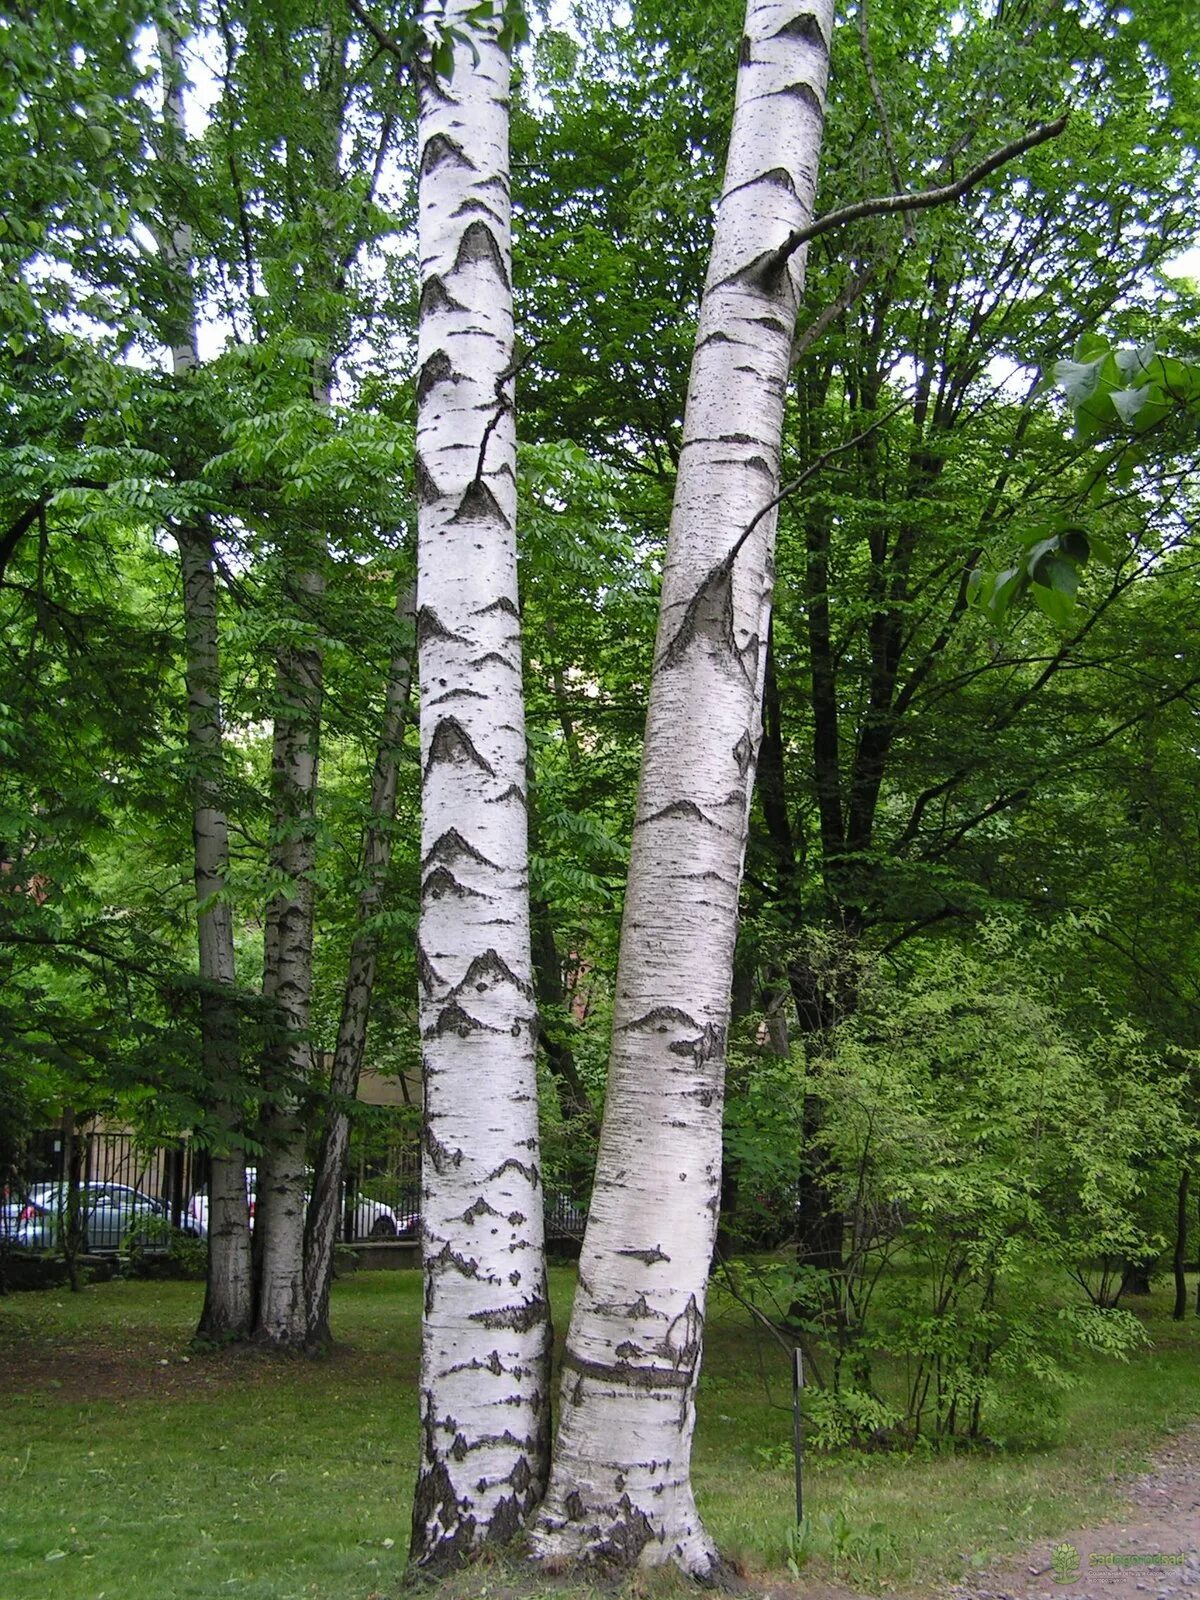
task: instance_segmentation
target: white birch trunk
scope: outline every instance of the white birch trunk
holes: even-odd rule
[[[419,659],[423,774],[422,879],[419,962],[425,1093],[422,1201],[425,1294],[421,1382],[422,1455],[414,1501],[412,1557],[423,1564],[445,1564],[518,1531],[543,1490],[548,1445],[548,1335],[528,907],[525,749],[515,545],[516,494],[508,138],[509,61],[497,41],[498,25],[471,19],[472,0],[449,0],[427,19],[436,28],[457,27],[473,44],[457,43],[451,81],[421,78],[419,137],[419,244],[421,283],[417,439]]]
[[[811,217],[822,132],[833,0],[749,0],[728,161],[693,361],[663,589],[619,958],[607,1100],[592,1204],[568,1340],[552,1480],[534,1538],[537,1554],[647,1565],[671,1562],[700,1577],[713,1576],[721,1563],[693,1503],[690,1457],[709,1273],[719,1208],[724,1061],[742,860],[761,719],[761,689],[773,571],[774,509],[790,349],[802,280],[801,258],[770,271],[769,255]]]
[[[220,706],[220,669],[217,602],[211,536],[205,528],[191,524],[176,531],[181,563],[185,627],[189,754],[193,771],[193,833],[201,998],[201,1053],[220,1139],[211,1154],[207,1290],[197,1333],[216,1342],[248,1336],[252,1319],[251,1249],[246,1198],[232,910],[224,896],[229,860],[227,821],[221,804],[224,767]],[[177,286],[175,324],[169,335],[173,374],[181,378],[198,365],[190,228],[180,220],[166,221],[159,245]],[[186,148],[183,90],[184,76],[179,39],[171,26],[159,25],[158,46],[164,82],[164,147],[181,161]]]
[[[303,1269],[306,1132],[300,1105],[301,1088],[312,1075],[311,1049],[308,1034],[312,979],[317,776],[323,681],[322,651],[315,641],[308,645],[288,644],[277,651],[272,773],[274,839],[270,862],[285,882],[267,905],[262,993],[272,1009],[268,1025],[275,1032],[264,1057],[264,1089],[268,1097],[257,1176],[255,1223],[257,1298],[254,1338],[276,1348],[302,1348],[306,1341],[307,1323]],[[315,564],[293,575],[290,587],[308,617],[324,593],[324,575]]]
[[[349,1103],[355,1099],[365,1047],[379,944],[379,932],[368,924],[379,909],[384,881],[391,858],[397,784],[397,762],[407,720],[412,658],[407,646],[393,657],[388,674],[383,722],[371,785],[370,816],[363,844],[363,883],[357,899],[358,927],[351,946],[329,1087],[330,1103],[317,1159],[306,1225],[304,1264],[308,1347],[317,1349],[330,1344],[329,1307],[334,1247],[341,1218],[340,1200],[350,1129]],[[396,603],[396,621],[410,627],[415,615],[415,593],[409,584]]]

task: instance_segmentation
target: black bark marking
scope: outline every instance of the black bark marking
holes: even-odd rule
[[[658,1245],[648,1249],[640,1249],[634,1248],[620,1249],[615,1252],[618,1256],[635,1259],[648,1266],[663,1262],[669,1262],[671,1258]]]
[[[494,949],[490,948],[481,955],[473,958],[466,972],[452,993],[456,995],[470,988],[482,993],[494,982],[508,983],[526,998],[531,998],[533,993],[532,986],[517,975]]]
[[[427,1269],[432,1273],[450,1267],[465,1278],[492,1283],[500,1281],[486,1274],[481,1277],[478,1261],[455,1252],[447,1241],[438,1253],[427,1261]]]
[[[459,687],[447,691],[431,700],[429,703],[431,707],[443,704],[456,699],[464,699],[485,700],[489,698],[485,693],[468,687]]]
[[[564,1357],[564,1367],[608,1385],[648,1390],[670,1389],[675,1390],[686,1389],[691,1383],[690,1375],[679,1370],[674,1364],[670,1367],[654,1366],[636,1366],[626,1361],[604,1362],[581,1358],[568,1350]]]
[[[508,1214],[506,1219],[511,1226],[516,1227],[524,1223],[527,1219],[525,1215],[518,1210],[514,1210]]]
[[[766,329],[767,331],[782,335],[790,332],[788,325],[780,318],[771,314],[764,313],[755,316],[750,320]]]
[[[662,1353],[668,1356],[676,1369],[685,1369],[689,1377],[694,1369],[702,1347],[704,1319],[700,1312],[694,1294],[685,1308],[669,1325],[664,1339]]]
[[[822,102],[814,89],[806,82],[798,82],[786,86],[775,92],[800,99],[807,106],[819,122],[823,116]]]
[[[469,666],[474,670],[493,662],[498,663],[510,671],[516,671],[514,663],[500,653],[493,651],[485,654],[469,662]]]
[[[704,1086],[683,1092],[686,1097],[696,1099],[703,1108],[710,1108],[714,1099],[714,1089]]]
[[[477,170],[476,165],[466,154],[460,145],[443,133],[435,133],[425,143],[421,153],[419,176],[425,176],[448,162],[458,167],[473,171]]]
[[[467,226],[460,241],[453,270],[457,272],[465,267],[479,263],[488,263],[505,286],[509,284],[508,274],[500,248],[490,227],[484,221],[476,221]]]
[[[451,896],[458,899],[474,898],[487,899],[486,895],[462,883],[444,866],[439,866],[429,873],[422,883],[422,899],[436,900]]]
[[[465,642],[462,636],[446,626],[432,607],[423,606],[418,609],[416,620],[416,636],[419,647],[434,639],[456,642]]]
[[[510,526],[509,520],[490,489],[482,480],[476,478],[469,483],[451,519],[451,524],[474,523],[493,523],[498,520],[506,526]]]
[[[514,1170],[521,1174],[535,1189],[540,1181],[540,1174],[536,1165],[522,1163],[514,1157],[509,1157],[489,1173],[483,1181],[490,1183],[502,1176],[506,1171]]]
[[[439,721],[432,736],[425,771],[426,778],[434,765],[443,761],[466,761],[472,763],[490,776],[494,776],[494,769],[478,751],[463,725],[455,717],[446,717]]]
[[[418,978],[422,988],[427,995],[433,992],[435,988],[442,986],[445,980],[433,965],[422,945],[418,941],[417,946],[417,968]]]
[[[740,776],[745,778],[753,762],[754,745],[747,730],[740,737],[733,749],[733,754]]]
[[[677,631],[665,649],[660,664],[664,667],[675,667],[681,663],[689,646],[698,638],[706,638],[723,653],[737,658],[733,630],[733,602],[732,563],[727,559],[714,566],[702,579],[687,605]]]
[[[473,214],[481,214],[488,217],[497,223],[502,225],[503,220],[494,207],[490,206],[476,196],[472,196],[461,202],[455,209],[452,215],[456,217],[461,217]]]
[[[438,1175],[443,1175],[448,1171],[461,1165],[463,1158],[463,1151],[459,1149],[452,1152],[438,1140],[427,1123],[423,1133],[423,1143],[424,1151]]]
[[[415,461],[414,473],[416,497],[420,505],[430,505],[441,499],[441,492],[432,476],[426,467],[422,458],[418,455]]]
[[[614,1353],[623,1360],[633,1358],[642,1354],[641,1347],[629,1341],[625,1341],[617,1346]],[[621,1485],[617,1484],[618,1490]]]
[[[422,1036],[426,1040],[443,1037],[449,1034],[464,1038],[479,1032],[496,1033],[502,1031],[473,1017],[460,1006],[457,1001],[453,1001],[440,1011],[434,1023],[424,1030]]]
[[[585,1515],[585,1508],[582,1499],[577,1490],[572,1489],[564,1499],[564,1508],[568,1520],[574,1522],[582,1520]]]
[[[501,1215],[483,1197],[479,1197],[462,1213],[462,1220],[469,1225],[484,1215],[497,1216]]]
[[[416,392],[418,405],[423,404],[433,390],[439,383],[446,382],[456,383],[464,380],[455,369],[446,350],[438,350],[423,363],[417,381]]]
[[[654,1030],[660,1032],[667,1032],[671,1024],[696,1030],[701,1026],[693,1017],[677,1007],[665,1006],[654,1008],[636,1019],[621,1025],[618,1031],[626,1032]]]
[[[749,36],[745,34],[741,37],[739,51],[739,63],[742,65],[748,65],[752,58],[753,43]]]
[[[475,1541],[475,1519],[466,1513],[465,1504],[458,1496],[445,1463],[435,1457],[428,1423],[425,1460],[420,1471],[414,1497],[410,1558],[419,1566],[434,1569],[446,1569],[460,1565],[468,1558]]]
[[[465,859],[496,870],[496,863],[492,862],[470,844],[454,827],[442,833],[430,848],[422,861],[422,868],[430,867],[434,862],[450,863]]]
[[[773,37],[801,39],[827,53],[828,45],[816,15],[810,12],[801,12],[782,25]]]
[[[526,1332],[548,1322],[548,1306],[544,1298],[534,1297],[515,1306],[472,1313],[468,1319],[490,1329],[508,1329],[518,1332]]]
[[[698,348],[703,348],[711,344],[732,344],[742,342],[735,339],[724,330],[718,329],[707,335],[698,342]]]
[[[467,308],[450,294],[442,278],[435,274],[427,279],[421,291],[419,306],[419,319],[424,319],[436,313],[461,312]]]
[[[736,887],[735,881],[725,877],[714,870],[710,869],[702,872],[681,874],[683,881],[706,882],[717,882],[726,887]]]
[[[670,817],[679,816],[704,823],[715,828],[721,827],[707,816],[695,802],[690,800],[680,799],[669,803],[657,811],[637,819],[634,826],[641,826]]]
[[[483,616],[495,613],[502,613],[510,615],[516,620],[520,621],[520,614],[515,603],[508,596],[502,596],[474,613],[479,616]]]
[[[722,1057],[725,1048],[726,1036],[724,1027],[718,1024],[706,1023],[700,1032],[698,1037],[692,1040],[672,1042],[668,1047],[672,1054],[690,1057],[698,1068],[706,1064],[709,1060]]]
[[[484,803],[495,804],[514,800],[525,808],[527,803],[525,795],[515,783],[509,785],[501,794],[487,799]]]

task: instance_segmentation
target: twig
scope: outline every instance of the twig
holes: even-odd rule
[[[746,541],[760,521],[772,510],[797,491],[832,459],[858,446],[901,411],[909,403],[906,397],[852,438],[826,450],[805,468],[800,475],[782,488],[776,496],[761,508],[737,540],[720,565],[725,569],[730,567]]]
[[[347,4],[351,12],[369,31],[383,50],[392,55],[401,65],[410,68],[416,64],[411,50],[407,50],[398,40],[379,25],[364,7],[355,0],[347,0]]]
[[[896,194],[859,201],[829,213],[794,231],[779,248],[766,257],[763,268],[765,274],[778,273],[801,246],[831,229],[868,216],[901,213],[938,206],[958,199],[1003,165],[1032,148],[1062,133],[1067,123],[1069,113],[1065,112],[1052,122],[1039,124],[1025,134],[997,150],[955,183],[910,194]]]

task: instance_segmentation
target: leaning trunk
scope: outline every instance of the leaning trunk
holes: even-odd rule
[[[198,1328],[199,1336],[221,1342],[248,1336],[252,1319],[251,1253],[246,1195],[232,910],[225,896],[229,862],[228,831],[223,805],[224,754],[220,713],[220,668],[217,598],[211,533],[197,522],[176,530],[181,566],[186,648],[185,676],[188,707],[187,742],[192,774],[193,850],[199,960],[201,1057],[215,1125],[211,1162],[206,1296]],[[191,229],[178,220],[166,223],[159,243],[175,284],[173,327],[169,331],[172,371],[182,379],[199,364],[191,277]],[[164,142],[168,153],[181,158],[186,145],[182,64],[177,33],[166,25],[159,27],[158,44],[164,79]]]
[[[581,1556],[649,1566],[670,1561],[701,1578],[721,1565],[693,1501],[690,1460],[708,1281],[719,1207],[724,1060],[742,861],[758,740],[784,400],[803,264],[780,248],[811,217],[827,75],[833,0],[815,0],[799,14],[770,0],[749,0],[727,168],[693,362],[663,589],[619,958],[607,1099],[594,1192],[565,1359],[561,1415],[552,1480],[535,1541],[542,1556]]]
[[[384,718],[372,781],[369,824],[364,839],[363,880],[357,903],[357,929],[351,949],[329,1087],[329,1106],[317,1160],[307,1219],[304,1254],[307,1337],[310,1347],[319,1348],[330,1343],[329,1306],[334,1247],[340,1221],[340,1202],[350,1128],[350,1108],[357,1094],[375,976],[379,936],[372,920],[379,910],[384,880],[391,858],[398,758],[406,723],[411,674],[411,656],[407,646],[393,657],[389,670]],[[412,589],[407,586],[396,606],[396,622],[406,629],[413,623],[415,605]]]
[[[417,392],[418,640],[421,687],[422,873],[418,960],[425,1097],[422,1198],[425,1298],[420,1389],[422,1451],[413,1512],[412,1557],[425,1565],[447,1564],[518,1531],[543,1490],[548,1451],[548,1334],[528,901],[525,748],[515,544],[516,495],[508,139],[509,62],[498,38],[499,23],[466,0],[450,0],[437,19],[455,41],[450,80],[422,76],[419,136],[419,243],[421,286]]]

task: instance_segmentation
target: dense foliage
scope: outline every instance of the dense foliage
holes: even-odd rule
[[[737,972],[725,1184],[727,1247],[801,1246],[743,1281],[816,1358],[821,1439],[1012,1437],[1029,1432],[1014,1396],[1062,1383],[1075,1346],[1124,1350],[1134,1330],[1115,1305],[1130,1266],[1158,1268],[1175,1241],[1175,1194],[1196,1147],[1198,781],[1195,524],[1200,292],[1172,265],[1196,240],[1200,15],[1165,0],[1139,5],[861,1],[837,31],[821,208],[944,181],[1066,104],[1068,129],[940,210],[862,218],[813,240],[787,416],[777,587]],[[183,605],[174,540],[181,527],[207,530],[219,594],[224,773],[246,1126],[297,1090],[315,1149],[364,873],[364,832],[390,662],[412,646],[394,605],[412,575],[414,325],[411,25],[399,6],[200,0],[174,9],[187,39],[187,147],[164,138],[155,8],[134,0],[16,6],[2,24],[0,160],[11,202],[0,224],[0,1108],[5,1170],[18,1174],[20,1136],[66,1109],[221,1144],[221,1112],[201,1071]],[[739,25],[737,7],[641,0],[532,17],[513,106],[521,557],[529,730],[531,867],[548,1170],[584,1199],[603,1084],[619,915],[665,529]],[[323,653],[310,1076],[264,1082],[263,909],[280,887],[271,770],[281,651]],[[417,760],[411,727],[401,742],[391,864],[369,920],[379,948],[367,1061],[416,1085]],[[163,239],[183,222],[204,360],[182,376],[169,370],[182,302]]]

